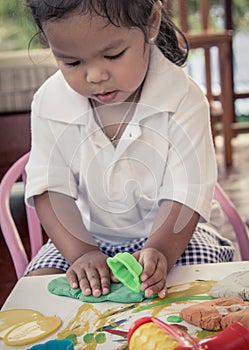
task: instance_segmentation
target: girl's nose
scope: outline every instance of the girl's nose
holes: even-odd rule
[[[89,68],[88,69],[86,75],[86,79],[88,83],[99,83],[103,81],[105,81],[109,79],[109,73],[105,70],[97,66]]]

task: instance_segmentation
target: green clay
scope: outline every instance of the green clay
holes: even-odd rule
[[[154,295],[149,297],[145,296],[144,291],[140,290],[139,293],[135,293],[129,289],[121,283],[117,283],[111,282],[110,289],[110,293],[106,295],[102,295],[98,297],[94,297],[93,295],[87,296],[83,295],[82,291],[78,288],[72,289],[68,282],[66,277],[60,277],[50,281],[48,285],[48,289],[51,293],[56,295],[65,296],[80,300],[84,302],[91,303],[97,303],[107,301],[111,301],[121,303],[129,303],[140,302],[146,299],[152,299],[157,295]]]
[[[176,315],[172,315],[172,316],[167,317],[167,321],[173,323],[179,323],[183,321],[181,317]]]
[[[95,336],[95,340],[97,344],[102,344],[106,342],[106,334],[104,333],[99,333]]]
[[[83,337],[83,341],[88,344],[91,343],[95,342],[94,334],[92,333],[87,333],[89,334],[85,334]]]

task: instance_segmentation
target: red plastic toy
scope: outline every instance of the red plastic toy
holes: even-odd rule
[[[128,333],[128,342],[130,350],[147,350],[151,349],[164,350],[190,350],[188,349],[197,350],[249,350],[249,331],[239,323],[235,323],[215,335],[201,339],[194,338],[173,325],[169,325],[158,319],[153,317],[143,317],[134,322]]]

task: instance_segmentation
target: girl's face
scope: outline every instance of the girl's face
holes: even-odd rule
[[[150,53],[150,45],[145,42],[144,34],[137,28],[116,27],[100,16],[90,17],[83,15],[74,15],[70,17],[43,23],[43,29],[61,71],[68,84],[78,93],[84,97],[93,99],[99,104],[105,104],[128,101],[144,80],[148,68]]]

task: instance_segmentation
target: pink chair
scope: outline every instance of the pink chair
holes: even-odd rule
[[[21,177],[22,177],[24,184],[26,180],[25,167],[30,154],[26,154],[18,160],[12,166],[5,174],[0,185],[0,221],[2,232],[12,258],[18,279],[23,276],[23,274],[28,263],[28,258],[13,219],[10,209],[10,196],[11,190],[15,182]],[[219,185],[217,183],[214,198],[219,202],[221,207],[227,216],[234,229],[238,243],[242,260],[249,260],[249,240],[245,226],[238,212],[230,200]],[[41,226],[35,210],[27,206],[26,209],[31,249],[31,258],[33,258],[41,246],[43,242]]]
[[[243,221],[237,210],[229,198],[219,184],[217,184],[215,188],[214,198],[219,202],[221,208],[226,215],[230,222],[233,227],[237,240],[240,252],[241,258],[243,260],[249,260],[249,239],[245,223]]]
[[[10,206],[10,196],[12,188],[16,181],[21,177],[25,185],[26,179],[25,166],[29,158],[29,153],[27,153],[14,163],[6,173],[3,178],[0,185],[0,219],[1,229],[12,259],[16,273],[18,279],[23,276],[26,267],[29,261],[27,255],[11,213]],[[33,208],[26,206],[26,211],[29,234],[31,253],[31,258],[33,258],[43,243],[42,231],[40,223],[35,210]]]

